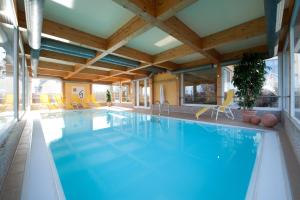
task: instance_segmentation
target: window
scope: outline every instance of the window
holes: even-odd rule
[[[216,104],[216,68],[204,68],[203,70],[199,71],[192,72],[188,72],[183,74],[183,103],[186,104]]]
[[[24,60],[25,64],[24,62],[25,70],[24,69],[25,73],[25,110],[29,107],[30,103],[29,88],[30,84],[29,83],[29,74],[27,68],[26,59]]]
[[[113,85],[112,88],[112,92],[113,102],[118,103],[120,103],[120,85]]]
[[[23,83],[24,85],[24,62],[23,57],[24,59],[24,55],[21,51],[20,46],[19,48],[19,59],[18,64],[19,72],[18,70],[19,79],[18,77],[19,91],[19,101],[18,99],[19,105],[19,116],[22,116],[24,112],[24,95],[23,97],[25,87],[24,87]]]
[[[148,79],[146,79],[146,107],[149,107],[151,102],[150,98],[151,98],[150,94],[151,95],[150,89],[151,91],[150,86],[150,80]]]
[[[13,121],[14,117],[14,80],[13,53],[14,55],[13,42],[14,30],[12,26],[0,24],[0,28],[1,30],[0,34],[0,38],[5,38],[5,40],[1,40],[0,45],[0,144],[2,140],[3,132],[7,129],[9,124]]]
[[[122,96],[121,102],[123,103],[124,102],[131,102],[132,100],[133,87],[131,86],[134,85],[130,82],[125,82],[124,84],[123,82],[121,88]]]
[[[35,104],[41,104],[45,103],[43,99],[47,98],[49,101],[50,102],[55,102],[55,95],[62,96],[62,81],[58,79],[42,78],[32,78],[31,90],[32,92],[32,105],[34,109]]]
[[[232,81],[234,66],[232,65],[228,65],[230,66],[226,66],[222,68],[222,72],[223,84],[223,90],[225,94],[228,90],[234,89],[234,87]]]
[[[151,103],[151,87],[149,78],[147,78],[145,79],[135,80],[133,83],[135,91],[135,103],[134,105],[138,107],[146,107],[144,108],[150,107]]]
[[[284,51],[283,54],[283,107],[285,111],[289,112],[289,108],[290,94],[290,57],[289,48],[288,46],[288,51]]]
[[[266,79],[261,92],[261,96],[257,99],[255,107],[270,107],[275,108],[279,107],[279,92],[278,87],[279,89],[278,74],[278,57],[273,57],[275,58],[268,59],[265,61],[268,68],[267,70],[267,74],[265,75],[265,79]]]
[[[294,100],[292,107],[293,105],[293,115],[296,119],[300,120],[300,25],[299,12],[297,17],[296,20],[294,28],[294,68],[292,72],[291,77],[294,80],[292,81],[293,85],[292,88],[294,89],[292,95],[294,95],[293,102]]]
[[[279,88],[278,79],[278,59],[279,58],[276,57],[269,59],[266,60],[266,66],[268,66],[267,73],[265,76],[265,82],[261,92],[261,94],[258,98],[256,102],[255,107],[266,107],[277,108],[279,105],[279,95],[278,86]],[[227,66],[223,67],[222,71],[223,81],[223,89],[224,95],[222,96],[226,96],[226,92],[231,89],[237,89],[233,86],[232,82],[232,78],[234,70],[234,65],[229,65],[231,66]],[[237,102],[234,105],[238,106]]]
[[[92,87],[92,93],[95,98],[97,102],[106,102],[106,94],[107,90],[111,91],[111,86],[107,85],[97,84],[93,84]]]

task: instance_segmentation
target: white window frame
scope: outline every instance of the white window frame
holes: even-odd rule
[[[294,73],[295,69],[294,62],[294,26],[295,26],[298,15],[300,15],[300,1],[295,1],[294,9],[293,12],[290,24],[290,28],[289,32],[290,38],[289,37],[290,51],[290,61],[291,59],[290,66],[290,103],[289,108],[290,106],[290,111],[289,116],[290,116],[293,123],[299,128],[300,126],[300,120],[295,117],[295,78]],[[287,46],[287,42],[286,41],[285,46]]]
[[[181,102],[180,100],[181,104],[181,105],[185,106],[198,107],[208,107],[217,106],[217,104],[192,104],[184,103],[184,73],[181,73],[180,76],[181,77],[180,80],[181,80],[180,83],[180,87],[181,93],[180,91],[181,97],[180,96]]]
[[[112,85],[102,84],[96,83],[92,83],[91,86],[91,94],[94,95],[93,90],[93,86],[96,85],[104,85],[109,86],[109,89],[108,89],[110,92],[112,96]],[[96,102],[102,103],[106,103],[106,93],[107,89],[105,92],[105,96],[104,101],[98,101]]]
[[[133,102],[132,98],[131,100],[130,98],[130,102],[124,102],[123,100],[122,93],[122,89],[123,85],[121,84],[125,83],[129,83],[128,82],[131,84],[131,81],[126,82],[121,82],[120,89],[120,97],[121,101],[119,101],[123,104],[132,104]],[[129,87],[129,91],[128,96],[130,93],[130,89]]]
[[[282,66],[283,65],[279,64],[279,59],[278,61],[278,98],[278,107],[273,107],[275,108],[269,107],[253,107],[254,110],[260,111],[281,111],[282,109],[281,103],[282,93],[282,85],[280,80],[282,76]],[[204,107],[210,107],[218,105],[216,104],[188,104],[184,103],[184,73],[181,73],[180,76],[180,90],[181,98],[180,96],[181,101],[181,105],[185,106]],[[224,86],[222,82],[222,97],[224,93]],[[222,72],[223,74],[223,70],[222,68]],[[223,96],[222,99],[224,98]]]
[[[148,77],[146,78],[139,79],[133,80],[133,81],[135,85],[134,88],[135,86],[135,103],[134,108],[139,108],[150,109],[151,107],[151,103],[150,99],[149,100],[149,104],[148,106],[147,99],[147,80],[149,80],[150,81]],[[145,87],[144,96],[144,106],[140,106],[139,103],[140,103],[139,98],[140,100],[139,89],[139,83],[140,81],[144,81],[144,89]],[[149,98],[150,98],[152,97],[151,96],[151,89],[150,92]]]

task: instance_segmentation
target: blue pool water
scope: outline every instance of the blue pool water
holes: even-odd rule
[[[257,149],[261,139],[261,133],[254,130],[207,124],[171,118],[153,116],[137,113],[100,110],[96,111],[81,111],[42,115],[42,124],[46,141],[51,151],[65,195],[68,200],[107,199],[112,200],[116,199],[129,200],[202,200],[240,200],[245,198],[256,158]]]

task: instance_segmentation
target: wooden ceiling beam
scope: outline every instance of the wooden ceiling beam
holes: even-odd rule
[[[97,59],[101,58],[100,53],[103,52],[107,52],[109,43],[114,44],[118,46],[117,41],[121,41],[119,42],[122,43],[121,36],[118,34],[109,39],[113,39],[110,41],[100,37],[94,36],[89,34],[67,26],[45,19],[43,21],[43,35],[50,35],[55,37],[59,40],[65,40],[70,43],[81,46],[98,51],[99,53],[97,54],[99,57],[92,61],[94,62],[98,60]],[[144,63],[152,64],[153,58],[151,55],[145,53],[132,48],[127,47],[123,46],[116,50],[110,53],[111,54],[122,57],[130,59]],[[19,26],[26,29],[25,13],[21,11],[18,11]],[[131,37],[130,34],[135,35],[134,28],[128,33],[124,34],[124,41]],[[141,26],[139,21],[132,24],[139,24],[135,25],[137,30]],[[91,60],[85,60],[85,63],[80,64],[85,64]],[[103,57],[106,54],[102,54]]]
[[[112,0],[119,4],[125,8],[130,10],[137,15],[142,17],[143,18],[156,15],[156,9],[155,0]]]
[[[42,68],[38,68],[38,75],[41,76],[46,76],[57,77],[61,78],[65,77],[68,72],[58,71],[53,70],[51,69]],[[84,73],[77,73],[73,78],[68,80],[72,80],[77,81],[84,80],[92,82],[93,82],[92,80],[98,79],[101,77],[106,77],[103,75],[94,74]],[[109,84],[113,81],[125,81],[129,79],[126,77],[112,77],[108,79],[103,81],[97,81],[94,83],[101,83],[99,84],[105,83]]]
[[[233,27],[225,30],[202,38],[202,41],[203,49],[211,49],[217,46],[220,46],[229,43],[254,37],[266,34],[266,26],[265,17],[262,17],[255,19],[239,25]]]
[[[50,76],[59,77],[61,78],[67,75],[68,73],[69,72],[56,71],[47,69],[39,68],[38,69],[38,75],[46,76]]]
[[[183,56],[188,55],[195,52],[194,49],[191,48],[187,45],[183,45],[167,50],[154,56],[154,63],[159,63],[168,61],[174,59],[178,57],[182,57]]]
[[[60,64],[67,65],[72,65],[79,64],[84,65],[86,60],[86,59],[68,55],[58,53],[49,51],[42,50],[40,53],[40,60],[43,61]],[[99,61],[90,66],[87,66],[88,69],[93,69],[102,70],[106,69],[116,71],[122,72],[122,71],[126,72],[128,68],[126,67],[121,66],[108,63]],[[149,75],[149,72],[145,71],[137,71],[139,72],[132,73],[130,74],[136,75],[145,76]],[[25,48],[25,52],[27,57],[30,57],[30,52],[28,48]]]
[[[202,48],[218,57],[220,55],[212,48],[224,45],[233,42],[246,39],[253,37],[260,36],[266,33],[266,26],[264,16],[259,18],[255,19],[239,25],[233,27],[223,31],[215,33],[211,35],[202,38]],[[189,50],[189,46],[185,44],[174,48],[173,48],[161,53],[154,56],[154,63],[157,61],[162,61],[171,60],[177,57],[181,57],[197,52],[191,48]],[[206,60],[205,63],[209,62],[209,60]]]
[[[141,6],[141,1],[131,0],[114,0],[115,2],[124,7],[128,9],[134,13],[139,16],[147,22],[159,28],[168,33],[177,39],[190,47],[195,50],[195,51],[200,53],[212,60],[212,62],[217,63],[219,60],[219,56],[220,56],[216,50],[212,51],[207,51],[203,50],[202,45],[202,41],[200,37],[193,31],[177,18],[174,16],[167,19],[163,21],[151,14]],[[151,63],[155,65],[158,63]],[[166,10],[170,10],[172,8],[170,8]]]
[[[176,13],[192,4],[196,2],[198,0],[156,0],[156,17],[161,20],[164,20],[175,15]]]
[[[162,6],[162,8],[159,12],[159,17],[166,13],[165,17],[175,15],[177,11],[178,11],[196,1],[187,0],[175,1],[172,0],[165,3],[154,1],[136,1],[126,1],[126,7],[130,7],[132,10],[138,7],[136,11],[145,18],[147,15],[152,16],[149,18],[150,22],[154,14],[153,9],[157,9],[157,5],[153,6],[154,3],[159,3],[159,6]],[[139,33],[144,32],[154,25],[145,19],[144,21],[141,17],[137,16],[132,19],[129,23],[120,29],[114,35],[109,38],[110,42],[109,43],[109,49],[114,44],[118,44],[119,40],[122,46],[123,38],[129,39]],[[143,56],[143,60],[149,60],[143,63],[155,65],[169,70],[177,67],[176,63],[167,62],[169,63],[163,63],[168,60],[161,61],[157,60],[155,62],[154,58],[148,55],[140,55],[140,52],[135,52],[131,49],[131,55],[136,55],[137,53],[141,56]],[[123,47],[115,52],[119,53],[123,51],[122,55],[127,54],[129,49],[126,47]],[[152,5],[150,7],[149,3]]]
[[[241,59],[244,53],[267,53],[268,50],[266,45],[260,45],[262,46],[258,46],[241,50],[233,52],[226,53],[222,55],[221,56],[221,62],[229,61],[233,60],[237,60]],[[181,65],[180,69],[198,67],[204,65],[212,64],[209,59],[205,58],[203,59],[201,59],[194,61],[181,64]]]
[[[69,73],[75,71],[74,66],[70,65],[59,64],[50,62],[40,61],[39,64],[39,68],[48,70],[52,71],[69,72]],[[111,74],[112,72],[117,73],[117,71],[104,71],[93,69],[85,68],[87,69],[82,70],[81,73],[88,74],[99,75],[103,76],[107,76]]]
[[[171,70],[171,71],[178,68],[179,66],[179,65],[169,61],[164,61],[166,62],[159,62],[155,63],[155,66],[158,66],[167,70]]]
[[[39,68],[44,69],[55,71],[67,72],[71,72],[74,71],[74,67],[70,65],[66,65],[54,63],[42,61],[39,61]]]
[[[141,64],[141,66],[135,68],[129,69],[128,68],[127,73],[136,71],[144,69],[151,66],[151,64]],[[104,78],[101,78],[94,81],[100,80],[99,81],[108,79],[109,78],[119,76],[124,74],[127,72],[119,72],[121,73],[116,73]]]
[[[146,22],[140,18],[136,16],[127,22],[124,26],[123,26],[107,39],[108,46],[107,46],[105,51],[103,52],[98,52],[96,56],[93,58],[89,59],[86,61],[86,65],[91,65],[93,64],[102,58],[110,54],[116,50],[123,46],[132,38],[148,30],[151,26]],[[65,78],[70,78],[85,68],[83,67],[71,74],[67,77]]]
[[[69,63],[67,62],[72,60],[73,56],[69,56],[61,54],[45,51],[41,54],[41,58],[39,63],[39,67],[48,69],[48,70],[69,72],[70,73],[65,76],[67,77],[68,76],[75,71],[79,69],[73,66],[75,65],[80,66],[80,63]],[[149,72],[145,71],[129,72],[127,72],[127,68],[125,67],[121,70],[119,66],[118,65],[116,69],[114,69],[112,64],[107,63],[103,62],[97,62],[92,66],[88,66],[84,69],[83,69],[78,73],[89,73],[108,76],[110,72],[117,73],[123,72],[127,74],[127,75],[131,75],[131,78],[134,78],[134,76],[140,77],[144,77],[149,75]],[[109,71],[106,71],[100,70],[104,68],[109,68],[109,69],[113,68],[113,69]],[[64,59],[62,60],[57,60],[57,59],[59,55],[59,59]],[[27,55],[27,59],[31,56]],[[99,66],[99,69],[96,68]],[[129,76],[126,77],[129,78]],[[85,60],[84,58],[83,61]],[[55,60],[54,62],[52,61]],[[79,61],[81,60],[76,60]]]
[[[268,49],[266,45],[260,45],[262,46],[258,46],[237,51],[228,53],[222,55],[222,61],[238,60],[242,58],[243,54],[248,53],[267,53]]]
[[[135,16],[113,34],[108,38],[108,51],[113,52],[123,46],[128,43],[129,40],[145,32],[151,28],[152,26],[148,23],[139,17],[137,16]]]
[[[153,61],[153,60],[152,56],[143,52],[139,51],[135,49],[124,46],[120,48],[113,52],[112,51],[112,55],[114,55],[129,59],[130,59],[144,63],[152,63]]]
[[[202,59],[197,60],[181,64],[180,67],[181,68],[188,68],[198,66],[204,65],[211,64],[211,61],[210,60],[206,58],[202,58]]]
[[[89,48],[96,50],[101,51],[105,50],[107,46],[107,41],[103,38],[94,36],[85,32],[83,32],[73,28],[45,19],[43,19],[43,22],[42,33],[45,34],[49,35],[69,41],[71,43]],[[19,10],[18,13],[18,20],[19,26],[26,29],[26,24],[25,13]]]

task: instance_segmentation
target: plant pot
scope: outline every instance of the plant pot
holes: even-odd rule
[[[277,117],[273,114],[269,113],[267,113],[263,115],[261,121],[264,126],[270,128],[274,127],[278,122],[278,121]]]
[[[252,110],[243,110],[242,112],[242,116],[243,122],[250,123],[251,122],[251,118],[254,116],[256,116],[256,111]]]
[[[251,119],[251,123],[254,125],[259,125],[261,121],[261,118],[258,116],[252,116]]]
[[[110,107],[112,106],[112,103],[111,102],[107,102],[107,106]]]

